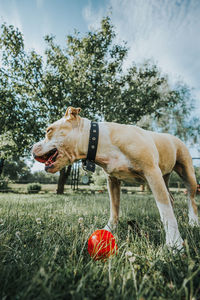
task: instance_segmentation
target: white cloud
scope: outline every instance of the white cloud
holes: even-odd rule
[[[21,31],[23,31],[23,28],[21,18],[15,2],[16,1],[12,1],[12,9],[7,12],[6,12],[0,4],[0,22],[2,23],[6,22],[7,24],[11,24],[18,28]]]
[[[38,39],[38,36],[36,30],[29,27],[27,29],[23,23],[23,18],[22,13],[23,12],[18,9],[17,2],[16,0],[12,0],[6,8],[6,5],[4,10],[4,6],[0,3],[0,23],[4,23],[4,22],[8,25],[13,25],[16,29],[17,27],[24,36],[25,48],[27,50],[34,50],[41,55],[44,55],[45,44],[43,38],[47,31],[46,28],[49,28],[49,22],[48,17],[44,16],[42,25],[40,29],[41,33],[41,34]],[[44,0],[36,0],[36,4],[38,8],[41,8],[44,2]]]
[[[36,5],[38,9],[42,8],[44,4],[44,0],[36,0]]]
[[[84,7],[84,8],[82,12],[83,18],[87,21],[89,30],[90,29],[97,29],[99,26],[101,20],[105,14],[105,10],[102,6],[99,10],[95,11],[94,6],[93,8],[91,0],[89,0],[88,5]]]
[[[33,173],[37,171],[44,171],[44,165],[36,161],[35,161],[32,167],[31,168],[31,172]]]
[[[22,32],[23,30],[22,22],[20,16],[20,15],[15,5],[15,3],[16,2],[12,1],[12,7],[13,9],[9,11],[9,13],[6,12],[0,2],[0,26],[3,23],[7,23],[8,25],[12,24],[13,26],[17,28]],[[2,57],[2,53],[0,53],[0,67],[2,66],[2,62],[1,61]]]
[[[118,34],[118,42],[123,40],[127,41],[130,49],[128,57],[126,61],[126,66],[130,65],[131,61],[141,62],[145,59],[152,58],[173,81],[181,78],[192,87],[196,88],[196,94],[200,95],[199,69],[200,71],[200,41],[199,37],[200,27],[200,2],[197,0],[181,0],[177,1],[163,0],[110,0],[107,7],[98,11],[94,11],[90,1],[85,11],[84,17],[90,26],[93,24],[96,27],[97,22],[105,15],[109,8],[112,7],[112,21]]]

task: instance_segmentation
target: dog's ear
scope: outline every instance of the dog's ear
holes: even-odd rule
[[[66,111],[65,116],[68,120],[71,119],[75,119],[80,112],[81,110],[81,108],[68,107]]]

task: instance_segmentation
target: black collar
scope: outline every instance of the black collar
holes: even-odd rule
[[[88,151],[86,159],[82,160],[83,164],[83,169],[89,171],[94,172],[95,170],[95,159],[98,145],[99,131],[99,126],[97,122],[91,122],[90,132],[88,148]]]

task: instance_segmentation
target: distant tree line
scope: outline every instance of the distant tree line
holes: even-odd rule
[[[43,184],[49,184],[54,183],[55,185],[58,181],[58,174],[51,175],[46,173],[45,171],[38,171],[33,173],[31,172],[31,168],[25,161],[21,160],[16,161],[12,160],[6,160],[5,163],[3,170],[2,178],[15,183],[31,183],[35,182]]]
[[[14,183],[22,183],[26,184],[30,183],[51,184],[58,184],[59,174],[48,174],[44,171],[39,171],[32,173],[30,167],[24,161],[20,161],[16,162],[10,161],[11,162],[6,161],[3,171],[3,178]],[[98,187],[102,187],[107,185],[106,176],[103,170],[98,166],[95,173],[88,175],[89,179],[89,183],[86,184],[92,184]],[[184,187],[183,183],[179,176],[174,172],[173,172],[170,179],[170,187],[178,187],[176,186]],[[200,183],[200,167],[195,167],[196,178],[198,183]],[[85,176],[85,172],[81,170],[78,184],[80,185],[84,184],[82,180],[83,176]],[[138,184],[123,183],[124,186],[133,186],[131,185],[137,186]],[[69,176],[65,184],[71,185],[71,179]]]

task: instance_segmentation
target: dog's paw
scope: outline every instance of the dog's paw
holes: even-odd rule
[[[199,223],[198,217],[194,218],[189,219],[189,225],[193,227],[199,227],[200,225],[200,221]]]
[[[110,232],[112,232],[112,230],[108,224],[102,229],[109,231]]]
[[[181,252],[184,250],[184,242],[181,237],[179,239],[172,241],[167,241],[166,244],[167,248],[173,251],[173,253],[178,252],[176,251]]]

